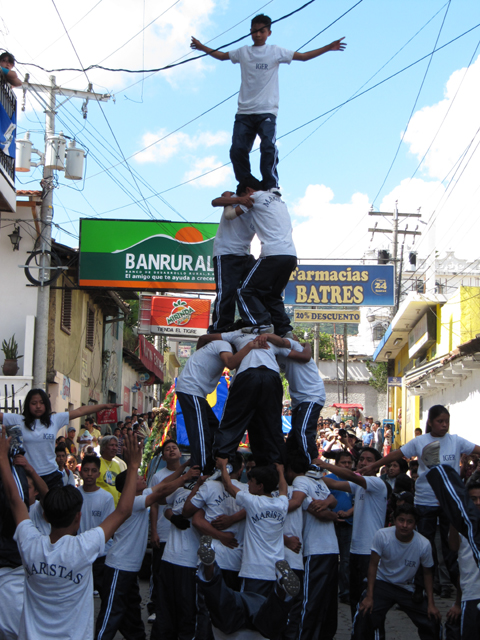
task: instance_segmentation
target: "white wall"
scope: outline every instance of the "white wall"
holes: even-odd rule
[[[450,433],[458,435],[480,445],[480,431],[478,425],[478,408],[480,405],[480,371],[474,369],[466,380],[455,381],[452,385],[441,389],[432,394],[423,397],[423,412],[421,418],[421,426],[424,431],[427,419],[429,407],[439,404],[443,405],[447,407],[451,415],[450,424]]]
[[[4,339],[9,340],[14,333],[19,347],[19,353],[25,357],[18,361],[19,368],[18,375],[24,375],[25,364],[28,368],[29,357],[25,352],[26,345],[25,340],[26,320],[27,316],[36,316],[37,288],[25,286],[29,283],[23,271],[18,265],[24,265],[29,255],[26,251],[32,251],[36,233],[30,208],[20,207],[16,213],[0,212],[0,259],[1,263],[0,298],[4,303],[3,311],[0,315],[0,344]],[[15,220],[19,220],[21,238],[19,251],[13,251],[9,235],[13,230]],[[0,352],[0,368],[4,361],[3,352]],[[34,275],[38,276],[38,271],[34,271]],[[33,339],[30,343],[33,349]],[[32,372],[26,371],[27,376]]]

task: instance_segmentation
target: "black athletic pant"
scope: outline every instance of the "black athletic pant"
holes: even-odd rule
[[[233,325],[235,318],[235,309],[237,293],[237,289],[241,286],[246,276],[251,270],[256,262],[254,256],[250,255],[241,256],[235,255],[227,255],[217,256],[213,257],[214,272],[216,287],[216,297],[213,305],[212,316],[212,323],[208,329],[208,333],[220,333],[232,330],[231,325]]]
[[[141,615],[141,599],[138,582],[137,572],[130,572],[116,569],[105,564],[102,589],[101,608],[96,623],[95,640],[113,640],[118,630],[126,640],[146,640],[145,628]]]
[[[461,606],[461,618],[460,622],[461,636],[461,640],[480,640],[480,612],[477,607],[480,603],[480,599],[472,600],[462,601]]]
[[[420,640],[441,640],[441,625],[434,619],[429,619],[427,613],[427,600],[425,596],[421,604],[416,604],[413,600],[411,592],[403,588],[384,581],[376,580],[374,585],[372,613],[364,616],[359,612],[355,617],[352,632],[352,640],[364,640],[368,638],[375,638],[375,640],[385,640],[385,621],[387,613],[394,605],[398,605],[399,609],[408,615],[417,628]]]
[[[297,640],[298,636],[302,610],[303,606],[304,570],[294,569],[293,570],[299,579],[300,583],[300,589],[298,595],[293,598],[291,603],[291,607],[286,628],[281,635],[281,640]]]
[[[276,638],[282,633],[286,626],[292,601],[286,602],[280,599],[273,588],[267,597],[254,593],[245,591],[237,592],[229,588],[225,584],[220,570],[215,564],[215,573],[213,579],[207,582],[197,577],[199,589],[203,596],[210,615],[213,626],[228,635],[243,629],[258,630],[265,638]]]
[[[160,575],[161,562],[166,542],[160,542],[160,547],[158,548],[152,547],[152,559],[150,593],[150,601],[147,605],[149,615],[155,612],[156,618],[152,625],[151,640],[160,640],[157,621],[160,614],[157,608],[157,594]]]
[[[438,465],[428,471],[426,477],[443,509],[447,519],[454,527],[460,533],[469,541],[476,563],[480,568],[480,513],[470,498],[467,490],[458,473],[451,467],[447,465]]]
[[[282,336],[293,328],[285,311],[282,295],[292,272],[297,267],[297,257],[287,255],[276,255],[258,259],[254,266],[246,277],[242,285],[237,291],[239,312],[245,325],[250,326],[273,324],[275,334]]]
[[[216,433],[213,446],[214,456],[233,459],[239,444],[246,430],[248,429],[250,445],[254,456],[270,463],[283,463],[285,447],[282,430],[282,404],[283,390],[279,373],[270,369],[261,367],[248,369],[237,375],[230,389],[219,429]]]
[[[356,613],[357,606],[366,587],[366,581],[370,559],[370,555],[356,554],[350,553],[349,568],[350,566],[350,604],[352,621]]]
[[[102,595],[103,581],[104,574],[105,570],[105,562],[106,556],[100,556],[93,562],[92,569],[94,588],[94,590],[98,591],[100,595]]]
[[[158,586],[156,607],[159,637],[163,640],[194,640],[196,629],[196,618],[197,614],[195,568],[180,566],[161,560],[160,577]]]
[[[212,446],[215,434],[218,430],[219,422],[212,409],[205,398],[188,394],[181,392],[177,392],[177,396],[183,415],[190,446],[191,453],[190,464],[193,466],[198,465],[204,473],[211,473],[215,467],[215,463],[212,457]]]
[[[299,640],[333,640],[337,630],[338,604],[338,554],[309,555],[305,558],[304,569],[304,578],[303,601],[299,627]]]
[[[292,427],[286,442],[287,450],[292,452],[298,450],[302,451],[310,462],[318,457],[318,450],[316,445],[317,425],[318,418],[323,406],[314,402],[302,402],[295,407],[292,411],[292,417],[291,421]]]

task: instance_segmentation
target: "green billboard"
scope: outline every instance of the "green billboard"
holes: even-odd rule
[[[164,221],[80,219],[80,251],[79,286],[96,287],[171,290],[215,290],[213,262],[213,242],[218,227],[218,223],[183,223]]]

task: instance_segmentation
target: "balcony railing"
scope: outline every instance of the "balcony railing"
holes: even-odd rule
[[[10,120],[13,118],[16,111],[16,96],[2,74],[0,77],[0,102]],[[0,167],[4,175],[8,178],[14,188],[15,174],[15,159],[7,155],[0,148]]]

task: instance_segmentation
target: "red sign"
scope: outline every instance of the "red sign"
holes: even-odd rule
[[[151,343],[146,340],[145,336],[141,335],[139,337],[139,358],[148,370],[153,373],[163,382],[163,371],[162,367],[164,359],[161,353]]]
[[[123,401],[123,409],[128,415],[130,411],[130,389],[126,386],[124,386]]]
[[[210,315],[210,300],[195,298],[164,296],[152,296],[152,301],[150,321],[150,330],[152,333],[168,335],[184,335],[197,336],[205,334],[209,325]]]
[[[96,420],[97,424],[106,424],[117,423],[118,419],[117,412],[117,408],[111,408],[113,409],[108,409],[101,411],[97,413]]]

